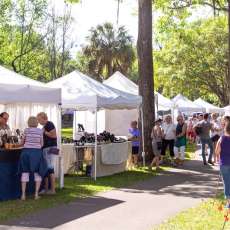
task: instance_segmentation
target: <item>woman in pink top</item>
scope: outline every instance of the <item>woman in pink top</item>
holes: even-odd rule
[[[42,179],[46,173],[47,171],[47,166],[44,158],[43,157],[42,149],[43,143],[43,133],[41,129],[37,128],[38,124],[37,118],[35,117],[30,117],[28,120],[28,128],[25,129],[23,145],[23,149],[20,157],[19,168],[19,172],[21,175],[21,183],[22,191],[21,200],[25,200],[26,198],[26,185],[28,181],[29,183],[30,174],[34,174],[35,186],[35,198],[36,200],[40,198],[38,195]]]

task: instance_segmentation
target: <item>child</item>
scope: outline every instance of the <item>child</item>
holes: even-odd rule
[[[26,185],[28,181],[29,183],[29,177],[32,172],[34,174],[35,186],[35,200],[39,199],[38,193],[40,188],[41,183],[43,174],[46,173],[46,163],[44,159],[43,158],[42,148],[43,144],[43,132],[41,129],[37,128],[38,124],[38,122],[36,117],[30,117],[28,120],[28,128],[26,128],[24,133],[23,148],[20,158],[19,165],[19,171],[21,174],[21,185],[22,191],[21,200],[25,200],[26,198]]]
[[[220,164],[220,172],[221,172],[224,184],[224,191],[225,197],[227,200],[227,204],[226,206],[229,210],[230,206],[230,179],[229,181],[230,175],[230,122],[226,122],[228,123],[225,123],[224,135],[221,137],[217,143],[216,152],[216,156],[218,160],[219,158]]]

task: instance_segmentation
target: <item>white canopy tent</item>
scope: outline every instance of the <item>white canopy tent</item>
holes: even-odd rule
[[[195,104],[204,108],[205,108],[207,113],[224,113],[224,109],[220,108],[209,103],[200,98],[199,98],[193,102],[195,103]]]
[[[16,73],[1,66],[0,67],[0,102],[1,112],[5,111],[9,113],[9,126],[14,129],[18,128],[23,129],[27,127],[27,121],[30,115],[36,116],[40,112],[46,112],[50,120],[52,120],[57,128],[57,132],[60,133],[61,125],[61,116],[59,106],[61,102],[61,89],[56,89],[50,88],[39,82],[28,78]],[[63,177],[61,176],[60,179],[62,184]],[[61,137],[59,134],[59,140]]]
[[[197,105],[187,98],[180,94],[179,94],[173,98],[172,101],[173,102],[175,111],[178,110],[176,111],[180,113],[182,112],[190,115],[191,113],[198,112],[204,112],[205,110],[205,108],[199,105]]]
[[[112,88],[102,84],[87,76],[83,74],[78,71],[73,71],[73,72],[51,82],[47,84],[48,86],[62,89],[62,107],[67,109],[71,108],[80,111],[90,111],[95,113],[94,125],[95,137],[98,132],[98,126],[97,128],[98,120],[98,110],[102,109],[115,110],[126,109],[128,110],[140,107],[142,101],[141,97],[116,90],[112,89]],[[95,164],[96,166],[97,145],[97,140],[96,138],[95,147]],[[96,167],[95,168],[95,180],[96,178]]]
[[[173,102],[169,99],[165,97],[161,94],[157,92],[155,95],[157,107],[157,110],[169,110],[173,108]]]

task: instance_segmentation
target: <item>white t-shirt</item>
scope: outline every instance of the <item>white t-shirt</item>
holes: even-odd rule
[[[162,128],[163,132],[165,136],[165,138],[163,139],[170,140],[174,139],[177,137],[175,136],[176,126],[174,124],[170,123],[171,124],[163,123]]]
[[[214,129],[219,129],[217,130],[222,129],[221,127],[221,123],[218,121],[213,121],[211,122],[212,124]],[[215,131],[211,131],[211,137],[215,137],[213,136],[217,135],[221,136],[222,135],[222,131],[217,131],[213,130]]]

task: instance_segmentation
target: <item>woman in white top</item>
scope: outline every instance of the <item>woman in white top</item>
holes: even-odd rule
[[[217,116],[218,118],[217,114],[213,113],[211,117],[212,118],[211,121],[213,128],[211,131],[211,137],[214,147],[215,150],[216,148],[216,146],[219,139],[222,134],[223,129],[221,125],[221,123],[222,122],[218,121]],[[218,162],[217,161],[215,151],[214,152],[214,163]]]
[[[167,147],[169,146],[170,155],[173,159],[174,155],[174,144],[176,136],[176,126],[173,124],[171,115],[167,115],[165,118],[165,121],[162,126],[163,137],[162,140],[162,148],[161,155],[164,156],[165,156]]]

